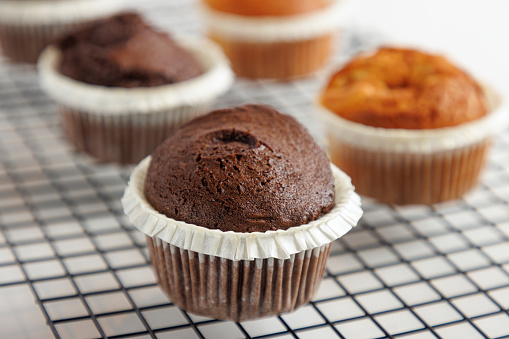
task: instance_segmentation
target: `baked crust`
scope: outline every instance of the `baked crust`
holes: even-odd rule
[[[303,14],[327,7],[331,2],[331,0],[272,0],[268,1],[252,0],[204,0],[205,3],[211,8],[219,11],[238,15],[249,16],[281,16]]]
[[[161,32],[145,23],[142,17],[135,12],[122,12],[66,34],[56,43],[61,52],[60,72],[64,75],[78,81],[90,84],[109,87],[123,87],[127,88],[159,86],[184,81],[195,77],[203,73],[202,67],[193,55],[177,44],[168,34]]]
[[[487,111],[483,93],[480,87],[470,76],[441,56],[426,54],[415,50],[395,48],[381,48],[375,54],[358,56],[333,75],[321,97],[322,104],[333,112],[348,120],[375,127],[411,129],[432,129],[459,125],[486,115]]]
[[[238,232],[260,232],[283,229],[306,224],[319,218],[334,207],[334,180],[326,154],[314,141],[309,133],[294,118],[280,113],[269,106],[253,104],[218,110],[192,120],[175,131],[153,152],[145,183],[145,198],[155,210],[173,219],[213,229]]]

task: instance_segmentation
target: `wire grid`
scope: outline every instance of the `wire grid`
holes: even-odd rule
[[[33,67],[10,64],[0,61],[0,294],[17,286],[27,286],[55,337],[166,338],[378,338],[396,337],[415,338],[500,338],[509,336],[509,180],[509,133],[502,134],[497,140],[481,185],[472,193],[457,201],[431,206],[398,207],[379,204],[368,199],[363,200],[364,216],[357,228],[334,243],[323,282],[312,302],[290,314],[239,323],[221,321],[189,314],[173,305],[158,287],[148,259],[144,236],[133,227],[124,216],[119,201],[131,168],[96,163],[85,155],[75,154],[65,140],[57,122],[54,105],[39,89]],[[230,93],[220,100],[219,107],[248,102],[268,103],[299,118],[319,140],[322,132],[311,113],[310,103],[324,79],[326,71],[316,78],[286,83],[256,82],[239,79]],[[150,1],[138,6],[151,20],[162,26],[176,26],[179,32],[196,32],[200,29],[193,4],[183,0],[167,3]],[[377,44],[377,37],[347,28],[342,40],[343,48],[336,56],[336,61],[344,60],[352,54]]]

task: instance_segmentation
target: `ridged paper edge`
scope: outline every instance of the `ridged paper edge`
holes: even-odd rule
[[[335,166],[331,165],[335,181],[336,205],[330,212],[318,219],[304,225],[292,227],[286,230],[246,233],[230,232],[224,232],[186,223],[169,218],[153,209],[145,198],[143,191],[146,173],[150,160],[150,156],[139,163],[132,172],[131,177],[122,199],[124,212],[137,229],[149,236],[158,238],[180,248],[232,260],[253,260],[259,258],[267,258],[288,259],[293,254],[327,244],[341,237],[356,226],[362,214],[360,197],[355,193],[349,177]]]

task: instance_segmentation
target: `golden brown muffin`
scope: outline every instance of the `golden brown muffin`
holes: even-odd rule
[[[481,172],[486,162],[487,154],[499,124],[494,104],[485,88],[481,88],[470,76],[443,57],[408,49],[394,48],[382,48],[375,53],[357,57],[333,75],[319,98],[320,116],[324,119],[329,141],[329,152],[332,162],[349,174],[358,192],[382,202],[401,204],[430,204],[458,198],[476,186]]]
[[[203,0],[207,5],[212,8],[219,11],[234,14],[248,16],[279,16],[300,14],[309,12],[323,8],[327,6],[331,3],[331,0],[273,0],[269,1],[251,0],[245,0],[241,1],[235,0]]]
[[[481,88],[470,76],[441,56],[426,54],[415,50],[395,48],[381,48],[375,54],[357,57],[333,75],[321,99],[323,105],[340,116],[348,120],[375,127],[413,129],[431,129],[454,126],[485,116],[487,111]]]
[[[231,62],[233,68],[237,75],[252,78],[270,78],[284,80],[311,75],[327,63],[333,50],[334,42],[341,24],[341,0],[280,0],[270,1],[248,0],[244,1],[228,0],[204,0],[203,12],[209,37],[221,45]]]

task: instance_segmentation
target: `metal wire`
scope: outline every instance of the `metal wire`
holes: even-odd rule
[[[509,132],[498,138],[480,188],[459,201],[427,207],[423,206],[401,207],[382,205],[368,199],[363,202],[365,215],[356,229],[334,243],[325,278],[313,302],[294,313],[243,323],[235,323],[195,316],[177,308],[163,296],[150,269],[144,238],[125,219],[119,201],[131,168],[96,163],[85,155],[73,153],[64,139],[55,114],[55,105],[39,90],[35,68],[0,61],[0,219],[0,290],[19,285],[27,285],[54,336],[60,338],[79,336],[122,338],[138,337],[165,338],[277,338],[387,338],[391,337],[448,338],[500,338],[509,336],[509,173]],[[251,102],[267,103],[294,116],[308,127],[319,141],[323,142],[320,125],[314,119],[310,103],[324,81],[326,70],[314,77],[288,83],[238,80],[233,90],[218,102],[218,107]],[[134,5],[154,23],[180,33],[198,33],[201,28],[193,2],[181,0],[172,2],[150,1]],[[380,37],[348,27],[341,38],[342,48],[337,53],[333,64],[341,63],[352,55],[380,43]]]

